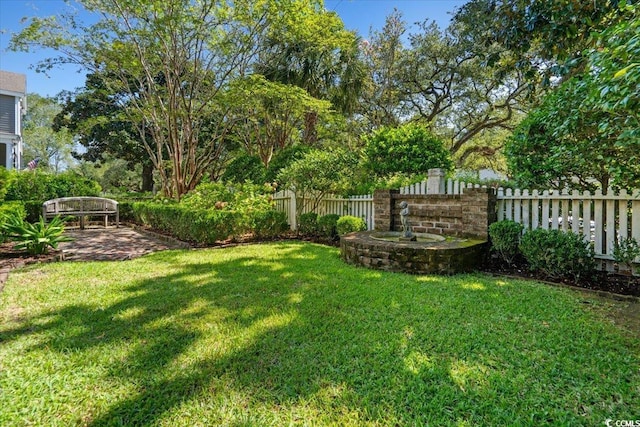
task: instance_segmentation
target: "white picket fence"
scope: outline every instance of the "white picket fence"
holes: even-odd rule
[[[374,224],[373,195],[359,195],[346,198],[332,195],[329,195],[321,199],[315,211],[319,216],[330,214],[336,214],[342,216],[349,215],[363,218],[369,230],[374,230]],[[310,212],[313,207],[312,200],[296,197],[294,192],[286,190],[274,194],[273,199],[278,210],[285,212],[292,230],[297,229],[296,209],[302,205],[301,214]]]
[[[634,190],[631,194],[624,190],[617,193],[611,190],[604,193],[598,189],[592,194],[587,191],[552,191],[506,190],[498,189],[497,220],[508,219],[521,223],[527,229],[543,228],[548,229],[559,229],[583,234],[587,240],[593,242],[596,258],[606,261],[613,261],[613,253],[616,243],[627,238],[633,238],[640,242],[640,190]],[[607,262],[606,270],[613,270],[613,263]]]
[[[440,192],[428,193],[427,188],[428,190],[427,180],[400,188],[400,194],[413,195],[440,194],[456,195],[461,194],[465,188],[481,188],[481,186],[477,184],[467,183],[463,181],[448,179],[442,186]]]

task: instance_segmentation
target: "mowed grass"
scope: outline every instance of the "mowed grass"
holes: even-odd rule
[[[442,276],[413,276],[358,269],[341,263],[336,249],[294,242],[205,250],[163,252],[127,262],[62,263],[40,265],[12,273],[0,297],[0,426],[137,425],[184,426],[341,425],[602,425],[606,419],[638,419],[640,396],[640,338],[605,319],[602,302],[569,290],[481,275]]]

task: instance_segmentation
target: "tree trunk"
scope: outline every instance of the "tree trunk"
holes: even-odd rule
[[[312,146],[317,142],[317,129],[318,115],[316,111],[310,111],[305,114],[305,126],[303,138],[305,143]]]
[[[153,165],[149,162],[142,162],[142,183],[141,190],[144,192],[152,192],[154,183],[153,176]]]

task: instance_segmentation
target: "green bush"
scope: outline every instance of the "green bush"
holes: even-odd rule
[[[161,232],[169,234],[181,240],[193,242],[200,245],[212,245],[219,241],[236,238],[251,233],[260,238],[272,238],[284,232],[288,227],[285,214],[272,209],[251,211],[253,212],[224,209],[203,209],[186,206],[181,203],[143,202],[133,202],[131,206],[135,222],[148,226]]]
[[[317,229],[318,233],[322,236],[331,238],[337,236],[337,222],[340,216],[336,214],[328,214],[318,218],[317,223]]]
[[[291,147],[276,151],[270,162],[265,175],[265,182],[273,182],[277,180],[277,177],[281,170],[287,167],[296,161],[304,157],[311,149],[310,146],[299,144]]]
[[[300,215],[299,221],[298,228],[299,233],[306,235],[316,235],[318,231],[318,214],[314,212],[305,213]]]
[[[266,169],[258,156],[245,154],[237,157],[228,164],[222,176],[222,179],[227,182],[235,182],[239,183],[250,182],[257,184],[263,184],[265,181]]]
[[[12,202],[7,202],[0,204],[0,217],[12,216],[16,216],[22,218],[22,219],[26,218],[26,212],[24,203],[20,201],[10,201]]]
[[[585,275],[592,273],[595,267],[594,251],[590,243],[580,234],[558,230],[535,229],[527,232],[522,236],[519,249],[528,262],[531,269],[540,272],[553,279],[570,278],[576,280]]]
[[[2,234],[17,242],[15,248],[20,250],[24,249],[31,255],[47,254],[49,246],[56,250],[59,243],[72,240],[70,237],[63,236],[64,230],[64,220],[59,217],[55,217],[47,224],[41,216],[38,222],[32,224],[24,221],[20,216],[8,216],[2,226]]]
[[[261,238],[274,238],[286,232],[289,228],[286,213],[272,209],[273,210],[258,212],[253,216],[253,225],[252,229],[256,237]]]
[[[631,269],[633,268],[633,264],[638,257],[640,257],[640,243],[636,239],[632,238],[625,238],[618,242],[616,239],[613,254],[614,260],[620,264],[624,264]]]
[[[339,218],[336,224],[336,230],[339,235],[343,235],[352,232],[365,231],[367,230],[367,226],[364,219],[358,217],[346,215]]]
[[[135,202],[132,207],[134,216],[137,222],[150,227],[161,232],[169,234],[181,240],[193,242],[197,244],[208,245],[213,244],[218,241],[225,240],[242,231],[237,229],[237,216],[233,211],[193,209],[174,203],[140,202]]]
[[[518,254],[518,248],[522,234],[523,226],[515,221],[508,220],[504,220],[490,224],[489,233],[491,239],[492,249],[499,254],[502,259],[509,264],[512,264]]]
[[[124,200],[118,200],[119,217],[121,221],[135,222],[135,218],[133,208],[134,201]]]
[[[15,217],[24,220],[26,217],[26,213],[24,203],[17,201],[13,201],[11,202],[7,202],[0,204],[0,243],[5,242],[8,236],[5,233],[5,229],[4,224],[11,218]]]
[[[366,139],[366,145],[364,151],[366,157],[367,169],[376,176],[386,176],[398,173],[411,174],[426,174],[430,168],[441,168],[449,171],[453,166],[450,153],[442,140],[430,132],[423,126],[412,124],[408,124],[395,128],[385,127],[376,131]]]
[[[3,166],[0,166],[0,201],[4,200],[6,196],[6,193],[11,182],[13,178],[13,174],[9,171]]]
[[[37,171],[16,171],[7,189],[5,200],[9,201],[14,200],[29,201],[33,200],[42,204],[44,201],[56,198],[75,196],[99,196],[101,189],[98,183],[92,180],[83,177],[71,172],[66,172],[58,174],[54,174]]]

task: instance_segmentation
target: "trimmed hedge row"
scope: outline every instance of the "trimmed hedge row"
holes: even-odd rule
[[[146,202],[136,202],[131,205],[134,221],[171,235],[181,240],[194,242],[201,245],[210,245],[223,240],[232,239],[251,233],[257,238],[271,238],[284,232],[288,227],[285,214],[274,210],[262,211],[257,211],[249,215],[233,210],[219,209],[196,209],[178,204],[169,204]]]

